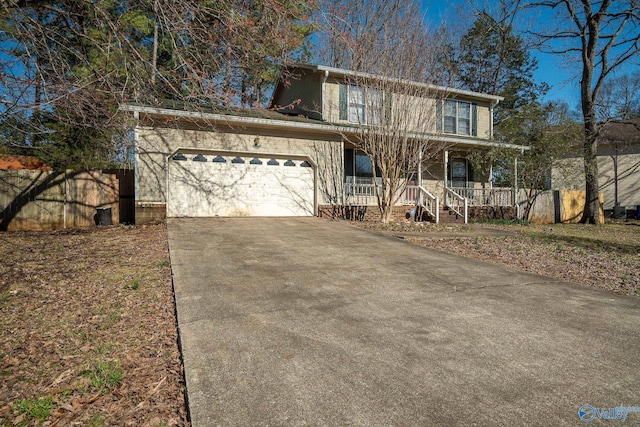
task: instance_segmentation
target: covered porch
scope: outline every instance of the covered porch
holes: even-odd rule
[[[470,150],[456,149],[442,151],[422,163],[422,167],[408,177],[408,183],[397,199],[393,210],[398,212],[397,216],[416,221],[468,223],[472,219],[517,219],[518,211],[516,200],[517,188],[493,186],[493,171],[490,166],[485,170],[474,170],[473,162],[469,158]],[[351,219],[363,219],[362,212],[371,209],[377,209],[377,195],[381,188],[380,174],[375,178],[369,157],[355,148],[346,146],[344,150],[344,190],[343,203],[351,215]],[[517,158],[512,165],[517,178]]]

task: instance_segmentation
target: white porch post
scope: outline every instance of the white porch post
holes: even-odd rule
[[[493,188],[493,164],[494,163],[490,162],[489,171],[489,188]]]
[[[517,155],[514,159],[514,190],[513,203],[517,208],[518,204],[517,202],[518,200],[518,160]]]
[[[449,152],[448,150],[444,150],[443,160],[444,162],[444,187],[446,188],[448,187],[447,183],[448,177],[448,162]]]
[[[418,158],[418,168],[417,172],[418,180],[418,186],[422,188],[422,165],[423,155],[422,148],[421,146],[419,151]]]

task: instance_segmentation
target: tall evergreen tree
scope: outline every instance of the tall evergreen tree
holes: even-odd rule
[[[124,102],[154,102],[167,98],[192,107],[224,107],[243,108],[262,104],[276,78],[276,69],[283,61],[304,59],[307,51],[305,47],[313,27],[310,22],[315,0],[292,1],[268,0],[249,2],[238,0],[202,0],[183,2],[168,0],[142,0],[133,2],[124,0],[81,1],[77,0],[6,0],[0,8],[0,125],[23,131],[26,137],[2,142],[6,145],[23,145],[44,150],[62,142],[54,133],[84,140],[68,142],[71,148],[80,143],[103,147],[104,152],[113,151],[112,131],[124,121],[117,119],[118,107]],[[23,120],[23,126],[14,126],[17,119]]]
[[[496,127],[499,131],[499,124],[503,118],[522,107],[537,102],[538,98],[548,90],[547,84],[537,84],[533,79],[533,74],[537,67],[537,61],[530,53],[526,47],[523,38],[514,33],[512,22],[514,16],[504,12],[498,20],[486,11],[482,11],[478,15],[473,25],[460,41],[457,59],[458,67],[458,77],[462,85],[467,89],[501,96],[505,97],[496,110]]]

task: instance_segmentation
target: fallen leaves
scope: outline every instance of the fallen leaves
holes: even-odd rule
[[[18,408],[18,403],[44,398],[51,399],[51,407],[46,418],[47,425],[188,425],[183,375],[179,351],[165,225],[142,227],[114,226],[44,232],[10,232],[0,234],[0,251],[3,255],[0,276],[0,425],[34,424],[38,422],[31,414]]]
[[[640,295],[640,227],[609,224],[602,226],[576,225],[555,225],[552,230],[547,226],[500,226],[511,234],[499,237],[482,235],[459,237],[453,233],[446,237],[429,237],[429,233],[419,236],[408,237],[407,239],[421,245],[469,257],[511,266],[530,272],[553,277],[566,281],[608,289],[622,294]],[[473,234],[475,225],[464,228],[467,233]]]

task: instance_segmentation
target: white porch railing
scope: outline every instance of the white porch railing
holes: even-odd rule
[[[411,205],[415,204],[418,199],[420,192],[420,187],[416,185],[407,185],[404,192],[402,194],[398,203],[404,205]]]
[[[420,186],[416,186],[417,191],[418,195],[416,199],[416,205],[424,210],[428,213],[435,219],[435,223],[438,224],[439,222],[439,198],[433,195],[427,190]]]
[[[345,203],[352,205],[377,205],[377,196],[380,185],[378,185],[371,183],[361,183],[345,182]],[[412,185],[407,185],[404,192],[400,196],[396,204],[397,205],[411,205],[415,204],[418,197],[418,186]]]
[[[345,204],[352,205],[359,205],[364,206],[377,204],[377,184],[367,184],[348,182],[344,186],[345,192]]]
[[[475,188],[451,187],[449,189],[458,195],[467,199],[469,206],[514,206],[514,192],[512,188],[503,188],[499,187],[493,188]]]
[[[444,193],[445,195],[445,201],[444,203],[447,208],[455,213],[460,217],[463,217],[465,225],[468,223],[468,199],[464,197],[457,193],[454,189],[445,187]]]

